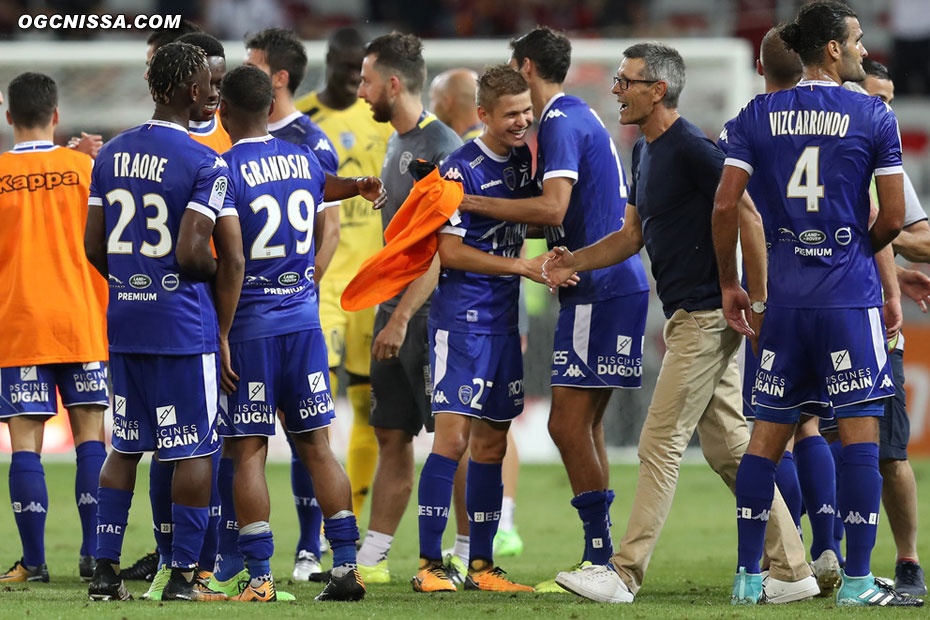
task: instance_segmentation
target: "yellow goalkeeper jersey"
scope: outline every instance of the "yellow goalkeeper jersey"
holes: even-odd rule
[[[393,131],[391,124],[376,122],[367,103],[360,99],[345,110],[336,110],[323,105],[315,91],[295,101],[297,109],[307,114],[324,132],[335,145],[340,163],[338,171],[339,176],[380,176],[388,139]],[[380,213],[372,209],[370,203],[360,196],[342,201],[340,208],[340,240],[333,258],[326,272],[326,279],[349,281],[355,274],[362,262],[383,246],[382,222]]]

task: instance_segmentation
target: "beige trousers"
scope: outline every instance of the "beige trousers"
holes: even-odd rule
[[[671,507],[683,453],[696,428],[705,459],[733,491],[739,462],[748,445],[750,435],[742,410],[741,382],[736,355],[742,337],[728,327],[721,310],[688,312],[678,309],[666,323],[664,337],[667,349],[639,441],[639,475],[630,518],[619,549],[611,561],[634,595],[641,586],[652,554]],[[769,569],[773,578],[794,582],[810,575],[804,548],[783,499],[776,489],[765,541],[765,550],[771,561]]]

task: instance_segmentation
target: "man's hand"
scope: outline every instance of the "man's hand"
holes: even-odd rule
[[[92,159],[96,159],[98,153],[103,144],[102,135],[96,134],[88,134],[81,131],[81,137],[72,137],[68,143],[67,147],[89,155]]]
[[[407,322],[397,318],[397,314],[393,314],[383,329],[379,332],[372,345],[372,357],[377,361],[381,362],[398,357],[399,351],[405,339],[407,328]]]
[[[387,193],[380,178],[374,176],[356,177],[356,184],[360,196],[371,202],[373,210],[378,210],[382,208],[386,202],[387,198]]]
[[[890,340],[896,337],[900,331],[903,321],[903,314],[899,298],[889,298],[885,300],[883,308],[883,314],[886,330],[886,340]]]
[[[751,317],[750,301],[747,293],[742,287],[738,285],[734,287],[722,287],[722,308],[727,322],[730,327],[739,333],[751,339],[757,335],[750,325]]]
[[[575,258],[573,253],[564,246],[557,246],[547,253],[536,258],[544,257],[541,267],[544,280],[551,290],[554,294],[556,288],[564,286],[574,286],[580,279],[575,270]]]
[[[901,292],[916,302],[924,313],[928,313],[928,307],[927,302],[930,301],[930,277],[920,271],[908,269],[899,269],[897,276]]]
[[[221,387],[226,394],[230,394],[237,389],[236,383],[240,378],[231,367],[231,358],[229,344],[226,338],[221,337],[219,341],[221,368]]]

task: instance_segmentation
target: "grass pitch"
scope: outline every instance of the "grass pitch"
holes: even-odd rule
[[[705,465],[683,465],[675,503],[651,562],[645,585],[632,605],[616,606],[594,603],[569,594],[519,594],[466,592],[431,595],[413,593],[408,581],[416,570],[417,544],[415,509],[408,507],[389,558],[394,581],[387,585],[369,585],[367,599],[358,603],[319,603],[312,599],[322,588],[322,584],[294,583],[290,578],[297,535],[287,464],[268,465],[276,549],[272,564],[279,588],[296,594],[297,602],[265,605],[158,603],[138,600],[124,603],[88,603],[85,585],[78,580],[79,524],[73,497],[73,463],[45,463],[50,498],[46,545],[50,584],[15,584],[0,590],[0,618],[138,619],[192,616],[235,618],[286,618],[312,615],[329,619],[352,618],[560,618],[721,618],[758,617],[818,618],[826,614],[926,617],[926,609],[890,610],[835,610],[833,599],[821,599],[785,606],[734,608],[728,604],[736,557],[735,501],[718,477]],[[499,562],[517,582],[535,584],[574,564],[580,556],[583,540],[580,523],[569,503],[571,492],[561,465],[523,466],[517,500],[516,523],[527,547],[520,557],[499,558]],[[153,548],[146,471],[141,467],[123,555],[126,565]],[[618,495],[612,509],[614,542],[621,538],[628,516],[637,473],[635,465],[613,466],[612,485]],[[11,564],[22,554],[11,511],[0,508],[0,561]],[[873,561],[873,572],[886,576],[893,575],[894,546],[886,523],[881,524]],[[919,514],[930,519],[930,461],[913,463],[922,495]],[[930,555],[930,533],[925,527],[919,550],[926,564]],[[137,599],[148,586],[143,581],[126,583]],[[10,464],[0,463],[0,475],[5,479]],[[447,546],[453,537],[447,532]]]

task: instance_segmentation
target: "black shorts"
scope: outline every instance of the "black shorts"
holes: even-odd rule
[[[396,358],[380,362],[372,358],[370,375],[372,395],[372,406],[369,423],[374,427],[401,430],[416,436],[424,425],[429,433],[434,430],[430,402],[432,383],[430,376],[427,316],[414,315],[408,323],[405,339]],[[373,335],[375,340],[392,315],[380,307],[375,316]]]
[[[907,447],[910,435],[910,423],[908,414],[906,410],[906,399],[903,354],[902,350],[893,350],[889,354],[895,390],[895,395],[886,400],[884,414],[879,420],[880,441],[879,456],[880,460],[907,460]]]

